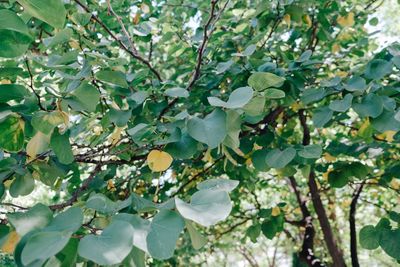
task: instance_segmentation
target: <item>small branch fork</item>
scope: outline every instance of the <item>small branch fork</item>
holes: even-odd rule
[[[201,69],[202,64],[205,50],[207,46],[207,44],[215,29],[215,25],[221,16],[223,12],[226,8],[230,0],[227,0],[223,6],[217,14],[216,11],[216,7],[219,0],[211,0],[211,10],[209,18],[204,26],[204,30],[202,42],[200,46],[198,51],[196,65],[192,75],[186,88],[186,90],[191,91],[197,81],[200,77]],[[178,98],[174,98],[160,113],[157,119],[161,119],[166,113],[170,109],[171,109],[178,100]]]
[[[346,266],[342,252],[338,246],[336,241],[334,237],[332,229],[318,190],[318,186],[316,180],[316,176],[314,170],[311,169],[308,179],[308,185],[310,192],[313,205],[316,212],[324,237],[325,242],[327,246],[329,252],[332,258],[333,262],[332,266],[337,267],[342,267]],[[302,108],[298,113],[299,120],[303,130],[303,139],[302,143],[305,146],[310,144],[310,131],[307,124],[307,119]]]
[[[32,91],[36,97],[38,102],[39,107],[40,109],[45,111],[46,110],[43,106],[41,102],[40,96],[36,91],[34,88],[33,81],[33,76],[27,57],[25,60],[25,64],[27,68],[29,74],[30,80],[29,86]]]
[[[73,1],[77,4],[88,13],[91,14],[93,20],[97,22],[115,41],[119,44],[119,46],[133,57],[148,67],[153,74],[157,77],[157,79],[161,82],[163,81],[159,72],[152,66],[150,62],[138,54],[135,48],[131,49],[124,44],[104,23],[103,21],[99,19],[96,15],[94,15],[88,7],[79,0],[75,0]],[[133,45],[133,43],[130,37],[122,23],[121,27],[122,27],[124,32],[126,32],[127,36],[127,37],[132,45]],[[117,21],[119,17],[117,15]],[[120,18],[119,21],[120,23]]]

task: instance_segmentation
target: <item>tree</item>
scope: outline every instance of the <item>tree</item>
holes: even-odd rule
[[[16,266],[74,266],[78,262],[92,265],[143,266],[149,261],[153,265],[185,265],[192,255],[226,246],[221,240],[238,230],[242,241],[259,242],[261,234],[271,240],[285,232],[292,245],[285,255],[293,261],[293,266],[359,266],[358,251],[381,249],[394,260],[400,260],[400,215],[396,210],[399,188],[398,140],[400,127],[399,92],[400,45],[394,44],[375,54],[371,54],[369,37],[364,28],[365,23],[376,25],[378,19],[372,16],[380,1],[309,1],[305,0],[245,1],[150,1],[18,0],[0,2],[0,124],[2,217],[0,231],[2,251],[13,255]],[[44,199],[25,206],[17,202],[20,196],[34,196],[36,188],[45,188],[48,193]],[[258,265],[250,250],[231,244],[253,267]],[[360,202],[375,208],[358,221],[357,212]],[[344,237],[342,227],[349,228],[349,236]]]

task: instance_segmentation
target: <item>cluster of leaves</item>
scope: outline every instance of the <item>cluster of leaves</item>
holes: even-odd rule
[[[177,1],[74,1],[11,0],[0,2],[0,147],[2,151],[0,165],[0,188],[6,212],[0,227],[2,251],[13,254],[17,266],[73,266],[78,262],[91,262],[102,265],[144,266],[145,261],[172,260],[176,246],[186,248],[186,239],[181,234],[185,228],[195,251],[208,243],[203,233],[210,227],[226,220],[231,212],[243,215],[243,205],[254,193],[270,185],[259,173],[268,173],[276,179],[287,179],[293,190],[293,201],[262,205],[256,200],[253,211],[239,224],[227,220],[228,230],[217,231],[216,237],[234,231],[237,225],[253,222],[246,233],[255,243],[262,232],[270,240],[284,230],[287,222],[297,226],[302,246],[296,253],[302,262],[314,266],[330,260],[314,254],[315,223],[319,221],[327,250],[335,266],[344,266],[347,260],[338,244],[323,203],[324,192],[340,188],[357,187],[351,202],[355,205],[364,187],[377,186],[391,190],[398,171],[396,145],[400,128],[398,77],[400,66],[400,46],[393,45],[370,58],[368,52],[369,40],[363,28],[372,4],[361,1],[222,1],[196,1],[188,4]],[[362,228],[361,245],[371,250],[380,246],[391,258],[400,259],[399,236],[387,220],[374,227]],[[49,205],[38,203],[32,207],[17,206],[12,199],[34,194],[35,188],[44,186],[56,194]],[[197,16],[201,27],[189,26]],[[351,261],[357,261],[357,251],[351,250]],[[301,213],[289,213],[290,209],[298,207]],[[188,255],[196,252],[187,248]]]

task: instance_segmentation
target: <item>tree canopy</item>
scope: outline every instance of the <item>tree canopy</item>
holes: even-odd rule
[[[294,0],[252,1],[209,0],[205,1],[168,0],[111,1],[71,0],[5,0],[0,3],[0,246],[12,266],[106,266],[176,266],[210,264],[210,256],[219,251],[238,251],[249,266],[259,266],[250,246],[259,244],[258,250],[271,251],[260,247],[268,240],[276,241],[272,267],[278,249],[286,264],[296,266],[361,266],[359,255],[367,256],[366,262],[378,262],[382,254],[392,266],[400,261],[400,212],[398,208],[400,188],[399,142],[400,138],[400,44],[395,43],[377,52],[365,25],[376,26],[380,20],[373,14],[383,1]]]

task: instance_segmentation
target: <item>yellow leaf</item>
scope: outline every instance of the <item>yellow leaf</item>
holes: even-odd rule
[[[370,123],[368,119],[368,117],[360,127],[358,131],[358,135],[363,136],[364,134],[368,129],[370,125]]]
[[[4,253],[12,254],[14,251],[16,246],[20,239],[19,235],[15,232],[17,231],[13,231],[11,232],[10,232],[6,241],[3,245],[1,249]]]
[[[280,208],[277,206],[273,208],[272,209],[271,215],[274,216],[278,216],[281,212]]]
[[[138,24],[139,24],[141,16],[140,13],[136,13],[136,14],[133,19],[133,24],[137,25]]]
[[[291,104],[291,106],[290,106],[294,112],[296,112],[304,106],[298,102],[293,102],[295,103]]]
[[[391,183],[390,181],[390,185],[393,189],[398,190],[400,188],[400,184],[398,180],[396,179],[392,179]]]
[[[245,163],[247,166],[251,166],[252,165],[252,161],[251,158],[247,158],[245,162]]]
[[[341,47],[339,44],[335,43],[333,44],[331,49],[332,53],[336,54],[337,53],[340,51]]]
[[[48,148],[50,140],[50,135],[46,135],[41,132],[38,131],[34,136],[28,143],[26,148],[26,152],[28,156],[28,163],[37,157],[35,156],[43,152]]]
[[[111,191],[113,191],[111,192],[116,191],[116,189],[113,181],[111,179],[107,181],[107,190]]]
[[[305,22],[309,29],[312,25],[312,21],[309,15],[304,15],[302,16],[303,22]]]
[[[328,179],[329,174],[332,170],[333,169],[329,169],[328,171],[322,174],[323,179],[327,181]]]
[[[120,127],[116,127],[111,135],[108,140],[113,146],[117,144],[121,138],[121,135],[124,128]]]
[[[388,130],[390,131],[386,131],[381,134],[377,135],[378,138],[384,140],[386,140],[388,142],[393,142],[394,140],[394,135],[398,132],[396,131]]]
[[[345,208],[349,207],[351,204],[351,200],[350,199],[346,199],[342,201],[341,204],[342,207]]]
[[[167,170],[170,166],[173,160],[172,156],[166,152],[157,150],[151,150],[147,157],[147,162],[150,169],[155,172],[159,172]]]
[[[80,46],[78,41],[72,39],[72,40],[69,41],[69,43],[70,47],[76,49],[80,49]]]
[[[202,159],[203,161],[211,163],[213,162],[213,159],[211,155],[211,149],[207,149],[207,150],[204,155]]]
[[[337,22],[340,26],[345,27],[352,27],[354,24],[354,14],[353,12],[349,12],[346,16],[339,16],[337,20]]]
[[[288,26],[289,28],[291,23],[291,18],[290,14],[285,14],[283,18],[283,19]]]
[[[334,162],[336,159],[337,158],[333,156],[327,152],[326,151],[323,155],[323,156],[325,160],[325,161],[329,163],[330,162]]]
[[[348,72],[343,71],[339,71],[335,74],[338,76],[342,78],[344,78],[348,76]]]
[[[0,80],[0,84],[11,84],[11,81],[7,79],[2,79],[4,80]]]

